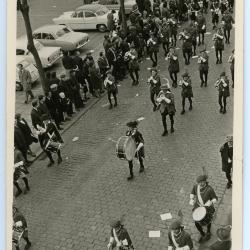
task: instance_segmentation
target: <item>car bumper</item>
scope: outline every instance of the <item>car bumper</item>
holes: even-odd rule
[[[89,41],[89,37],[85,42],[82,43],[77,45],[76,48],[77,49],[79,49],[86,45],[90,40]]]
[[[45,69],[50,67],[56,62],[61,59],[62,55],[60,55],[60,56],[54,59],[53,61],[49,62],[43,63],[43,68],[45,68]]]

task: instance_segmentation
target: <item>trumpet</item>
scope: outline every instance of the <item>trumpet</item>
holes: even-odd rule
[[[185,32],[180,32],[179,36],[178,37],[179,40],[183,40],[181,39],[185,40],[189,39],[189,36],[185,35]]]
[[[135,59],[135,56],[129,51],[127,52],[126,52],[124,56],[124,60],[127,61]]]
[[[166,60],[168,60],[173,57],[173,54],[170,52],[169,52],[166,57]]]
[[[224,87],[228,86],[227,85],[227,84],[224,79],[221,78],[217,80],[215,84],[215,87],[218,88],[222,85]]]
[[[206,58],[205,58],[201,56],[199,56],[198,59],[198,63],[206,62]]]

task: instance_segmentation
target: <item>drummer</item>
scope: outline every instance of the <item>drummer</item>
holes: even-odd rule
[[[168,250],[181,249],[185,249],[189,250],[193,249],[193,244],[192,240],[190,236],[184,229],[184,227],[179,220],[175,220],[170,226],[170,230],[168,234],[169,241],[168,246]]]
[[[139,132],[137,128],[138,124],[138,121],[132,121],[125,124],[127,125],[129,129],[126,133],[126,136],[131,136],[134,140],[136,144],[136,153],[135,157],[138,158],[138,159],[140,163],[140,167],[139,172],[144,172],[143,158],[145,157],[144,150],[144,140],[141,133]],[[128,161],[129,165],[130,176],[126,179],[128,180],[132,180],[134,178],[133,171],[133,160],[129,160],[131,161]]]
[[[52,137],[53,141],[63,143],[63,140],[55,125],[45,113],[41,118],[43,122],[43,127],[39,126],[40,125],[37,126],[38,130],[37,132],[40,143],[43,149],[50,161],[50,163],[46,166],[51,167],[54,163],[54,162],[51,151],[45,148],[48,142],[52,135]],[[60,150],[59,148],[57,152],[58,158],[58,166],[62,161],[62,159]]]
[[[201,207],[205,207],[207,208],[207,212],[213,215],[215,211],[214,205],[217,201],[218,199],[213,188],[208,184],[206,175],[202,175],[197,178],[197,184],[195,184],[191,192],[190,196],[190,200],[189,204],[193,206],[193,212],[196,208]],[[198,231],[200,232],[201,236],[199,240],[199,242],[201,242],[209,240],[211,236],[211,226],[212,218],[211,220],[207,225],[207,230],[206,234],[203,230],[202,226],[199,222],[195,222],[195,225]],[[212,215],[211,218],[213,217]]]

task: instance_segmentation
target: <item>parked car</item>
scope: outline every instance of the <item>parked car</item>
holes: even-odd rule
[[[92,4],[100,4],[105,6],[110,10],[115,10],[119,11],[120,7],[120,0],[100,0],[92,2]],[[136,0],[125,0],[124,3],[125,10],[125,14],[128,15],[133,11],[137,9],[137,5],[135,1]]]
[[[107,17],[109,10],[108,8],[103,5],[95,4],[89,4],[78,7],[75,11],[64,12],[61,16],[53,19],[54,24],[64,24],[74,30],[91,30],[96,29],[100,31],[100,32],[104,32],[107,31]],[[115,16],[117,19],[117,12]]]
[[[33,40],[36,48],[38,52],[43,67],[46,68],[50,67],[62,57],[62,53],[60,47],[46,47],[36,40]],[[17,39],[16,48],[16,56],[23,56],[29,62],[34,64],[35,66],[35,61],[33,56],[29,50],[27,48],[27,38],[23,36]]]
[[[31,75],[32,83],[36,82],[38,80],[39,76],[39,74],[37,68],[31,63],[26,60],[25,57],[21,56],[18,56],[16,59],[16,89],[17,91],[21,91],[23,88],[23,87],[20,81],[19,77],[19,73],[18,64],[22,64],[24,69],[28,70],[29,71]]]
[[[33,38],[40,42],[45,46],[56,47],[61,47],[62,50],[67,51],[71,51],[82,48],[83,46],[89,42],[89,36],[87,33],[83,33],[75,32],[71,29],[63,25],[47,25],[36,29],[33,33]]]

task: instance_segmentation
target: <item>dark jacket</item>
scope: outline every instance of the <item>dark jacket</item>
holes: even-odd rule
[[[32,132],[28,124],[25,119],[21,118],[23,119],[19,119],[21,120],[17,121],[17,125],[18,127],[21,131],[24,136],[25,140],[27,144],[27,145],[31,145],[33,142],[33,137],[31,136]]]
[[[69,69],[67,70],[73,69],[74,65],[73,59],[69,56],[63,56],[62,59],[62,63],[65,69]]]
[[[233,161],[233,147],[231,148],[229,148],[228,143],[225,143],[220,149],[221,156],[222,162],[222,171],[226,172],[227,171],[231,169]],[[228,159],[232,160],[231,161],[231,163],[228,163]]]
[[[47,103],[43,103],[39,102],[38,111],[39,111],[41,115],[45,114],[49,116],[51,119],[51,115],[49,110],[46,104]]]
[[[17,149],[21,151],[21,152],[29,150],[28,149],[28,145],[22,132],[20,128],[16,126],[14,128],[14,145]]]
[[[37,129],[37,125],[42,126],[43,126],[43,121],[42,123],[41,115],[39,111],[34,109],[33,107],[31,111],[31,116],[32,124],[35,129]]]
[[[75,56],[74,58],[73,56],[72,62],[73,60],[74,69],[77,65],[80,72],[81,71],[82,73],[83,69],[83,61],[81,57],[77,56]]]

